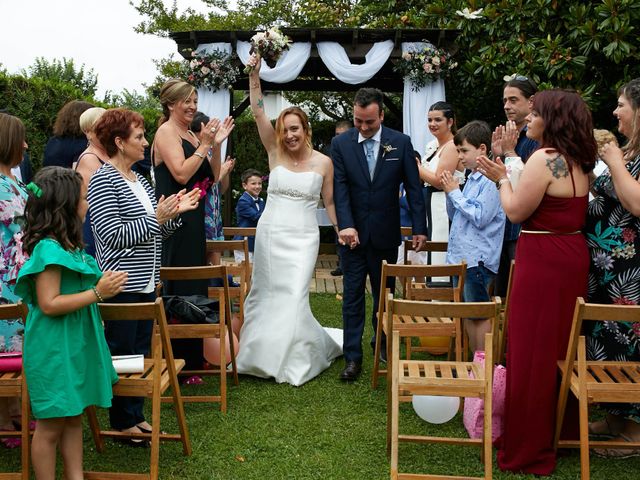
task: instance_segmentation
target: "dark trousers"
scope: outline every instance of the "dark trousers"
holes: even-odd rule
[[[136,321],[105,321],[105,336],[112,355],[148,354],[150,350],[153,327],[153,320],[140,320]],[[144,397],[121,397],[115,396],[112,401],[112,406],[109,410],[109,415],[111,427],[116,430],[121,430],[129,428],[145,420],[143,413]],[[133,293],[123,292],[104,302],[109,303],[125,303],[154,302],[156,298],[155,293]]]
[[[397,247],[389,249],[376,249],[370,246],[360,246],[352,250],[345,246],[341,246],[342,253],[343,285],[343,315],[344,337],[343,349],[345,361],[353,361],[361,364],[363,355],[362,348],[362,338],[365,322],[365,294],[366,278],[368,274],[371,283],[373,299],[373,310],[372,319],[374,334],[370,344],[375,347],[375,333],[377,326],[376,315],[378,308],[380,289],[381,266],[384,259],[389,263],[395,263],[397,259]],[[395,284],[395,277],[387,282],[387,287],[393,289]],[[383,333],[382,348],[385,349],[386,339]]]
[[[509,273],[511,261],[515,259],[515,255],[517,240],[504,240],[501,252],[499,268],[496,277],[494,285],[494,296],[500,296],[503,300],[503,304],[507,293],[508,282],[509,278]]]

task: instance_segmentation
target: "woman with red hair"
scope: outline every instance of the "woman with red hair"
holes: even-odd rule
[[[246,299],[244,323],[240,333],[237,366],[239,372],[263,378],[274,378],[279,383],[285,382],[298,387],[324,371],[341,352],[341,347],[317,321],[311,311],[309,301],[309,286],[314,271],[319,245],[319,238],[316,209],[321,195],[328,215],[333,224],[337,224],[333,196],[333,166],[330,158],[312,148],[311,131],[306,113],[298,107],[288,107],[278,115],[274,129],[265,111],[259,75],[261,58],[253,56],[254,68],[249,76],[251,107],[261,140],[267,152],[270,172],[267,204],[257,224],[251,291]]]
[[[527,136],[539,142],[540,148],[529,157],[516,188],[512,189],[503,163],[499,160],[494,163],[483,157],[479,161],[479,171],[496,182],[504,211],[512,223],[522,223],[522,231],[517,245],[514,276],[508,310],[509,322],[507,336],[507,377],[504,433],[498,440],[498,465],[503,470],[550,476],[555,469],[556,453],[553,446],[558,386],[557,375],[557,361],[565,357],[577,297],[586,295],[589,266],[589,255],[585,239],[582,234],[588,205],[589,173],[593,169],[597,154],[590,111],[577,92],[550,90],[535,94],[532,101],[532,110],[527,119]]]

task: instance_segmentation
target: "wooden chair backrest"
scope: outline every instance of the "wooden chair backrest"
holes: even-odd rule
[[[503,310],[498,330],[496,334],[495,349],[495,353],[496,363],[499,364],[505,365],[506,360],[505,356],[506,350],[507,333],[509,314],[509,306],[514,276],[515,266],[515,262],[513,259],[510,264],[508,281],[506,295],[505,299],[503,301]]]
[[[170,344],[162,339],[161,343],[157,342],[157,335],[162,336],[163,328],[166,328],[167,322],[162,298],[157,298],[155,302],[133,303],[98,303],[102,321],[118,321],[151,320],[154,322],[154,329],[156,333],[152,335],[151,344],[151,355],[155,360],[157,347],[161,345],[158,358],[162,358],[163,353],[168,361],[173,361],[173,356]]]
[[[256,227],[223,227],[223,235],[226,237],[240,236],[247,237],[255,237],[256,233]]]
[[[170,267],[161,267],[160,272],[160,281],[201,280],[221,279],[222,283],[222,287],[208,287],[209,298],[217,298],[220,303],[220,309],[219,313],[220,323],[213,328],[214,330],[225,324],[226,320],[231,318],[230,291],[228,279],[229,267],[221,265],[214,266],[210,265],[206,266]],[[182,330],[191,331],[198,338],[211,335],[206,333],[212,328],[195,328],[196,326],[192,324],[170,325],[173,338],[180,334],[180,338],[194,338],[192,337],[183,337]],[[243,273],[245,268],[240,267],[236,267]],[[201,325],[201,327],[207,327],[210,325]],[[202,330],[202,334],[197,333]]]
[[[402,228],[401,226],[401,236],[404,237],[411,236],[412,234],[412,227],[407,227],[403,226]]]
[[[6,472],[0,469],[0,478],[18,478],[26,480],[30,478],[30,441],[29,424],[30,402],[24,372],[21,370],[16,372],[0,372],[0,398],[5,397],[21,397],[20,403],[21,409],[20,419],[21,425],[19,437],[22,443],[21,448],[21,473]],[[20,302],[16,304],[8,304],[0,305],[0,320],[9,320],[20,319],[25,326],[29,309],[25,304]],[[0,424],[0,431],[4,428]],[[17,436],[16,432],[10,432]]]
[[[582,329],[583,322],[588,321],[632,322],[640,322],[640,306],[636,305],[615,305],[593,304],[586,303],[582,297],[577,297],[574,313],[573,322],[568,345],[565,364],[567,373],[571,371],[576,360],[585,362],[585,358],[578,358],[578,344]]]
[[[413,248],[412,240],[403,240],[404,248],[404,264],[408,264],[408,256],[410,251],[427,252],[446,252],[448,248],[448,242],[436,241],[426,241],[421,249],[417,250]]]
[[[16,304],[6,304],[0,305],[0,320],[4,320],[21,319],[25,324],[28,312],[28,308],[25,303],[20,302]]]
[[[415,300],[448,300],[461,301],[466,271],[466,264],[438,265],[409,265],[389,264],[383,260],[381,271],[381,277],[379,303],[379,315],[383,315],[384,309],[385,299],[388,293],[387,285],[390,278],[395,278],[401,280],[404,288],[403,292],[405,297]],[[425,284],[423,288],[414,288],[411,284],[414,278],[422,278],[444,276],[452,276],[455,275],[459,276],[459,281],[457,287],[430,287]]]
[[[437,317],[468,318],[486,318],[492,320],[492,331],[495,329],[500,312],[500,300],[497,298],[489,302],[427,302],[399,299],[390,299],[389,303],[390,313],[395,315],[406,316]]]

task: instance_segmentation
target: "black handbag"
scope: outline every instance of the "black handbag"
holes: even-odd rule
[[[190,296],[162,296],[165,310],[169,323],[200,324],[219,324],[219,302],[202,295],[192,295]]]

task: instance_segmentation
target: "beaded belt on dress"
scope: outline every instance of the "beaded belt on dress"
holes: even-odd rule
[[[268,194],[277,194],[288,197],[293,198],[299,199],[314,200],[318,200],[321,198],[317,195],[313,195],[308,193],[293,189],[287,188],[288,189],[282,188],[273,188],[268,190]]]
[[[526,230],[521,230],[521,233],[532,234],[553,235],[573,235],[580,234],[583,232],[579,230],[572,232],[556,232],[548,231]]]

